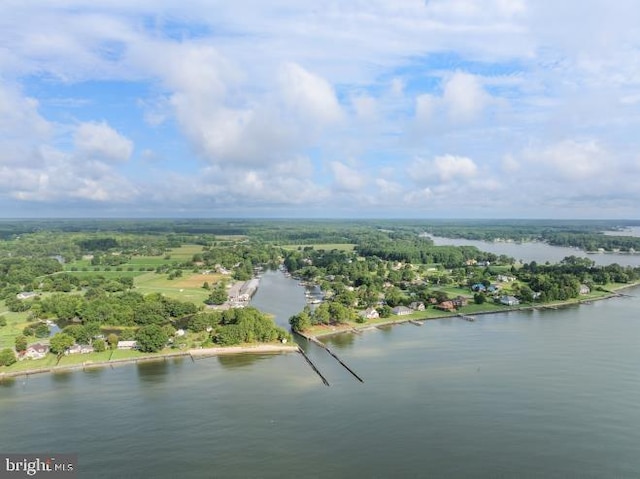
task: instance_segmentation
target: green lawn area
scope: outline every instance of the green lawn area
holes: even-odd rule
[[[0,304],[0,315],[6,319],[8,325],[0,327],[0,349],[9,348],[14,347],[15,337],[21,334],[27,323],[28,312],[23,312],[19,313],[9,312],[5,305],[4,300]],[[31,337],[31,342],[35,342],[37,341]]]
[[[200,253],[203,251],[203,247],[200,245],[184,245],[178,248],[171,249],[168,254],[171,256],[171,260],[174,261],[185,262],[183,261],[191,260],[194,254]]]
[[[135,278],[134,283],[136,290],[142,294],[157,293],[161,293],[170,298],[185,301],[190,301],[198,305],[202,305],[204,300],[209,296],[210,292],[201,287],[202,283],[199,283],[197,287],[181,287],[181,282],[180,278],[172,280],[167,279],[167,275],[163,274],[149,273],[139,275]],[[203,282],[208,279],[203,277]],[[214,281],[208,280],[211,284]]]

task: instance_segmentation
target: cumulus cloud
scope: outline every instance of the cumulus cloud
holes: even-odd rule
[[[465,181],[478,175],[478,167],[472,159],[466,157],[447,154],[448,155],[437,156],[431,160],[420,158],[414,160],[409,167],[407,172],[410,177],[417,181],[427,181],[434,182],[436,179],[443,183],[447,183],[455,181]]]
[[[332,87],[324,78],[312,73],[295,63],[287,63],[281,69],[281,84],[284,96],[284,102],[291,111],[303,119],[321,125],[335,123],[342,119],[343,113]]]
[[[74,140],[77,151],[84,159],[90,159],[109,162],[124,162],[130,159],[133,150],[133,142],[116,131],[105,122],[86,122],[79,125],[76,129],[74,136]]]
[[[552,174],[558,174],[568,180],[582,180],[595,177],[614,166],[611,155],[595,140],[584,140],[580,141],[570,139],[559,142],[538,150],[532,149],[525,150],[524,157],[531,167],[543,167]]]
[[[330,165],[336,187],[340,190],[345,191],[358,191],[362,189],[365,184],[365,179],[362,171],[357,170],[337,161],[332,161]]]
[[[449,116],[454,122],[465,121],[470,121],[476,118],[490,101],[490,97],[483,88],[477,77],[468,73],[456,72],[445,82],[442,100]]]

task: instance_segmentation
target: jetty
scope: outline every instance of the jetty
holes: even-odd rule
[[[415,320],[409,320],[408,322],[416,326],[423,326],[423,323]]]
[[[473,322],[477,319],[473,316],[471,316],[462,314],[458,314],[457,316],[465,320],[471,322]]]
[[[321,379],[324,385],[326,386],[330,386],[329,382],[327,380],[322,374],[312,361],[306,354],[302,348],[298,346],[298,352],[301,354],[312,369]]]
[[[313,336],[309,336],[308,339],[322,348],[335,359],[341,365],[360,382],[364,384],[364,380],[335,354],[334,352],[323,343]]]

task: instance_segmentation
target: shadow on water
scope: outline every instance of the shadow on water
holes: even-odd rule
[[[0,387],[13,388],[16,384],[16,377],[7,377],[9,378],[4,378],[0,379]],[[22,381],[26,381],[26,377],[23,377],[19,379]]]
[[[58,372],[54,372],[51,376],[53,382],[57,384],[68,384],[73,378],[74,372],[72,371],[56,371]]]
[[[142,362],[137,364],[137,373],[140,380],[145,383],[156,383],[165,382],[168,377],[168,373],[170,369],[170,364],[166,361],[155,361],[153,362]]]
[[[217,356],[218,363],[226,369],[235,369],[249,366],[254,364],[265,358],[266,356],[254,354],[243,354],[241,355],[229,355],[227,356],[223,355]]]
[[[331,347],[334,346],[339,349],[343,349],[350,348],[353,344],[355,340],[356,336],[355,334],[337,334],[339,335],[330,336],[326,338],[323,338],[323,342]]]

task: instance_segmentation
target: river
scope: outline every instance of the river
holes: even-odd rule
[[[22,378],[0,383],[0,450],[7,452],[78,452],[82,478],[203,478],[506,477],[567,478],[639,477],[640,411],[636,403],[640,393],[640,320],[640,289],[633,289],[624,297],[553,311],[531,311],[479,316],[473,324],[459,319],[433,320],[420,327],[409,324],[328,338],[331,348],[365,380],[360,384],[322,349],[303,344],[331,385],[327,388],[298,354],[221,357],[192,361],[188,359]],[[275,315],[281,325],[305,303],[303,291],[296,281],[268,271],[252,303]]]
[[[546,262],[556,263],[569,256],[585,257],[594,261],[596,265],[607,265],[615,263],[625,266],[640,266],[640,253],[633,254],[617,253],[597,253],[589,254],[582,250],[574,248],[554,246],[541,242],[525,242],[521,243],[511,242],[493,242],[429,236],[433,240],[435,245],[474,246],[481,250],[499,255],[503,254],[513,258],[518,261],[528,262],[535,261],[542,264]]]

